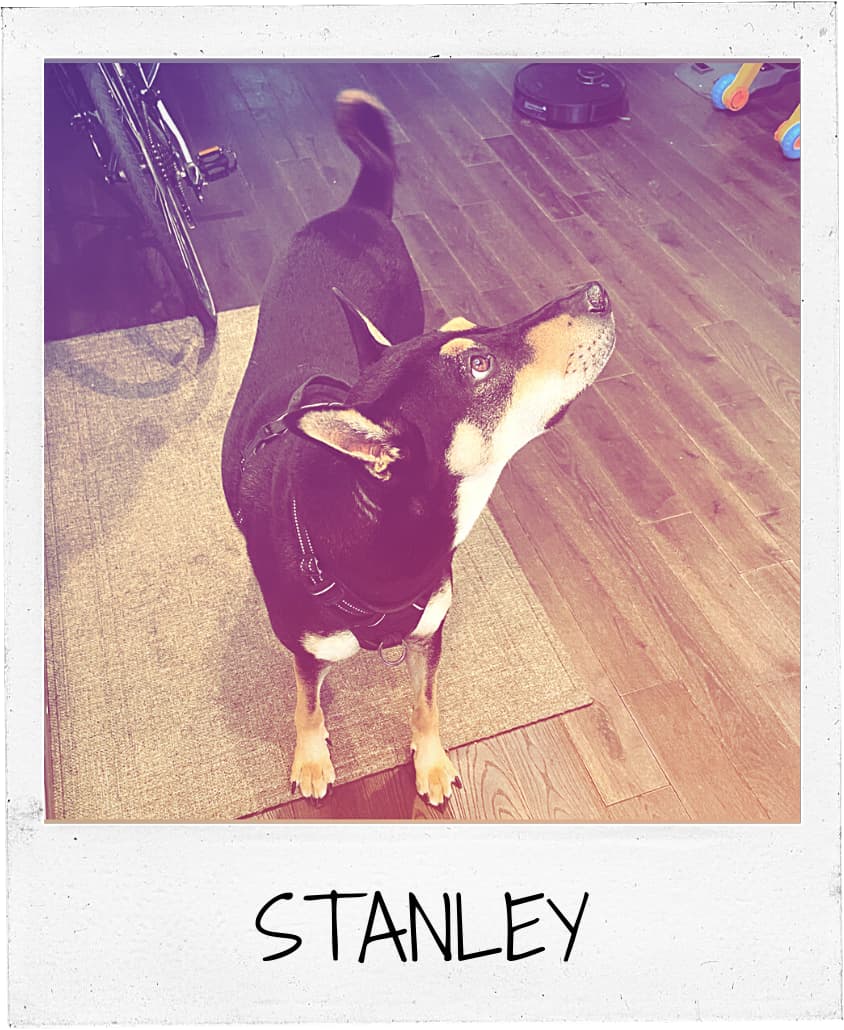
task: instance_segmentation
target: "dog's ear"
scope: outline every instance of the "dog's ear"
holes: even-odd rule
[[[400,446],[397,432],[368,418],[356,408],[324,405],[313,405],[294,410],[285,416],[285,424],[289,428],[341,452],[364,462],[368,471],[377,478],[383,480],[389,479],[392,465],[404,456]]]
[[[361,372],[370,364],[377,360],[392,344],[367,316],[362,313],[337,287],[332,287],[333,292],[339,301],[345,313],[358,356],[359,368]]]

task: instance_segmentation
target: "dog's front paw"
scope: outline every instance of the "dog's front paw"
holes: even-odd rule
[[[440,807],[451,795],[453,786],[462,787],[457,770],[450,760],[438,737],[431,735],[414,735],[411,746],[413,752],[417,792],[428,800],[429,804]]]
[[[291,772],[291,786],[293,790],[299,785],[302,796],[317,799],[323,798],[327,793],[329,785],[335,781],[335,771],[331,761],[327,741],[322,734],[315,732],[298,735]]]

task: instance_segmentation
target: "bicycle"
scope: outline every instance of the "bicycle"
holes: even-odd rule
[[[190,312],[198,318],[206,335],[216,329],[217,311],[209,285],[189,232],[197,227],[188,198],[189,192],[201,204],[206,185],[232,174],[237,168],[237,156],[231,148],[213,145],[193,155],[156,85],[160,63],[99,63],[91,64],[53,64],[65,97],[73,110],[72,124],[87,136],[108,185],[127,183],[146,226],[152,233],[178,285]]]

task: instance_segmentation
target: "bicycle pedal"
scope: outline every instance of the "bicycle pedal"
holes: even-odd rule
[[[231,175],[237,168],[237,154],[228,147],[214,146],[199,151],[196,158],[196,163],[201,171],[204,178],[207,182],[213,182]]]

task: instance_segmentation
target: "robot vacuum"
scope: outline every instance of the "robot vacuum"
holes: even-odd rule
[[[621,75],[598,64],[584,63],[533,63],[519,70],[514,81],[514,106],[518,112],[527,117],[559,128],[583,128],[604,123],[627,114],[628,106],[626,85]]]

